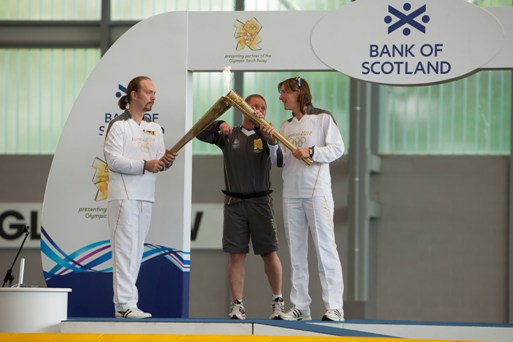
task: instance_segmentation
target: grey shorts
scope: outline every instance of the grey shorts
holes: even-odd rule
[[[225,196],[223,234],[223,251],[229,253],[249,253],[249,241],[251,240],[254,254],[266,254],[278,250],[277,228],[272,205],[272,197],[269,195],[260,197],[247,199],[242,199]]]

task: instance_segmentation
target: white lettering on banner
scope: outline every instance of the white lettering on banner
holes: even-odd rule
[[[25,227],[29,227],[29,235],[24,244],[24,248],[40,248],[40,231],[39,218],[41,217],[42,203],[0,203],[0,248],[19,248],[25,236],[24,231]],[[194,249],[221,249],[221,243],[223,227],[222,217],[223,215],[223,205],[214,203],[199,203],[192,205],[192,213],[193,221],[191,229],[191,247]],[[100,220],[107,219],[107,207],[96,206],[98,207],[81,207],[77,209],[77,213],[82,217],[89,220]]]
[[[382,84],[408,85],[438,83],[460,77],[479,69],[500,52],[504,39],[504,31],[499,21],[489,12],[463,0],[438,1],[398,0],[381,1],[373,0],[358,0],[331,12],[319,21],[312,32],[311,42],[316,55],[329,66],[354,78]],[[457,14],[459,20],[454,20],[451,14]],[[336,39],[326,39],[327,35]]]

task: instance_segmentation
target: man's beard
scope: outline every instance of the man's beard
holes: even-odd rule
[[[147,103],[144,108],[145,111],[150,111],[152,109],[153,103]]]

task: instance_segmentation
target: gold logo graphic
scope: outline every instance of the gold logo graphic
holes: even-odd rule
[[[235,28],[235,38],[237,41],[237,45],[236,50],[241,50],[247,47],[253,51],[262,49],[258,45],[261,41],[259,33],[262,28],[262,26],[257,19],[253,17],[253,18],[249,20],[244,23],[238,20],[236,20],[234,24]]]
[[[154,136],[156,135],[156,131],[152,130],[143,130],[143,132]]]
[[[263,149],[263,143],[261,139],[255,139],[254,142],[254,147],[253,145],[254,152],[261,152]]]
[[[95,197],[95,201],[101,201],[107,199],[108,193],[108,184],[107,182],[109,178],[109,170],[107,164],[102,160],[96,157],[92,165],[92,167],[96,169],[96,171],[92,180],[93,184],[97,187],[97,192]]]

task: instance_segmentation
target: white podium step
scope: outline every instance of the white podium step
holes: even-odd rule
[[[327,322],[318,320],[308,321],[279,321],[260,319],[237,321],[225,319],[165,319],[155,318],[143,320],[95,319],[86,319],[74,318],[61,322],[61,333],[131,334],[161,334],[184,335],[239,335],[278,336],[328,336],[392,338],[409,339],[421,339],[443,341],[484,341],[507,342],[513,341],[513,325],[507,324],[424,322],[396,321],[361,321]]]

